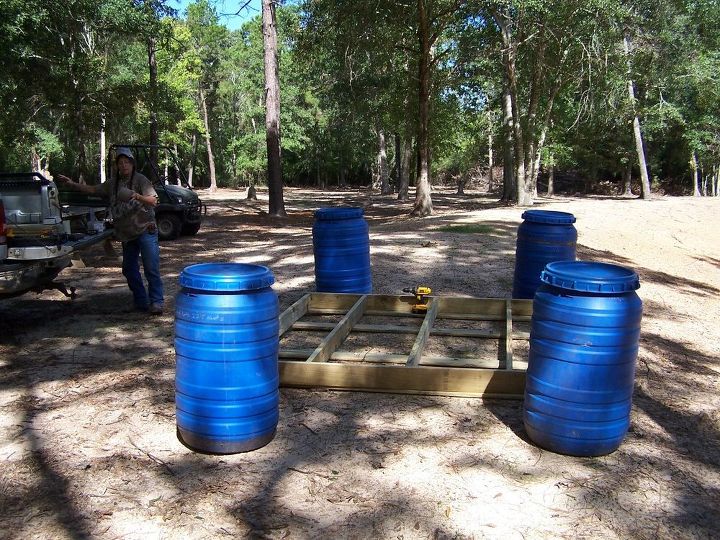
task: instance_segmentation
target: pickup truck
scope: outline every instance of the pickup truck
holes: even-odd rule
[[[112,235],[112,229],[105,230],[104,222],[96,218],[96,211],[103,211],[103,207],[61,205],[57,185],[38,173],[0,173],[0,299],[20,295],[29,291],[41,292],[46,289],[57,289],[70,297],[74,297],[74,288],[68,291],[64,284],[54,281],[60,272],[71,264],[71,258],[75,252],[102,241]]]

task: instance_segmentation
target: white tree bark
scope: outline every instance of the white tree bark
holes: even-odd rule
[[[386,195],[391,192],[389,182],[389,173],[387,159],[387,145],[384,131],[382,129],[378,129],[378,169],[381,192],[382,195]]]
[[[105,168],[106,162],[106,134],[105,129],[106,121],[104,113],[101,116],[100,145],[100,154],[99,158],[100,164],[100,179],[101,183],[106,183],[106,172]]]
[[[693,151],[691,158],[691,163],[693,183],[693,196],[698,197],[700,196],[699,183],[700,185],[700,169],[698,161],[696,152]]]
[[[640,122],[636,113],[633,118],[633,129],[636,151],[640,170],[641,182],[641,197],[648,200],[651,196],[650,189],[650,185],[644,149]],[[635,101],[634,86],[630,74],[631,70],[630,57],[630,39],[626,34],[623,41],[625,54],[627,59],[628,73],[628,78],[627,85],[629,98],[634,110],[635,106]]]
[[[210,175],[210,186],[209,190],[214,193],[217,189],[217,184],[215,166],[213,151],[212,152],[211,137],[209,123],[209,118],[205,93],[204,89],[200,86],[200,99],[202,108],[205,131],[205,137],[208,159],[208,163]]]

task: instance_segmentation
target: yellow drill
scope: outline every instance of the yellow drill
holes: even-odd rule
[[[412,313],[427,313],[427,304],[428,300],[427,296],[432,293],[432,289],[427,286],[421,286],[419,285],[412,288],[404,288],[402,292],[410,293],[415,296],[416,302],[412,308]]]

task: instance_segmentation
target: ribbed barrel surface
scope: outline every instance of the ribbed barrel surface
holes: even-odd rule
[[[643,303],[634,291],[640,286],[637,275],[629,269],[609,264],[575,261],[550,263],[542,273],[543,284],[537,291],[534,299],[524,409],[524,424],[530,439],[540,446],[559,453],[580,456],[604,455],[617,449],[628,430]]]
[[[372,282],[369,247],[369,228],[362,208],[323,208],[316,211],[313,229],[313,239],[316,288],[318,292],[352,293],[363,294],[372,293]]]
[[[253,450],[267,444],[274,436],[279,416],[278,319],[278,298],[271,288],[274,278],[268,267],[234,263],[196,264],[184,269],[180,277],[181,289],[176,298],[175,329],[176,369],[176,411],[178,437],[190,447],[202,451],[216,453],[233,453]]]
[[[532,299],[537,289],[541,284],[540,275],[546,264],[556,261],[575,260],[576,252],[577,232],[573,224],[576,220],[572,213],[538,210],[527,210],[522,214],[523,222],[519,227],[517,233],[515,266],[512,297]]]

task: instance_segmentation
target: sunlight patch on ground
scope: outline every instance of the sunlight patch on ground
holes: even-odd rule
[[[416,257],[412,252],[403,253],[402,251],[398,252],[397,246],[388,245],[387,247],[373,247],[372,254],[376,256],[378,255],[385,254],[396,256]],[[440,250],[438,245],[432,245],[423,250],[422,255],[422,259],[444,259],[445,255]]]
[[[314,280],[314,276],[298,276],[292,278],[276,282],[276,284],[272,287],[279,293],[285,292],[291,290],[302,290],[307,289],[308,292],[314,291],[315,287]]]
[[[267,255],[260,255],[250,256],[244,255],[241,257],[234,257],[230,259],[231,262],[249,264],[268,265],[266,264],[273,259]],[[242,251],[241,249],[236,251]]]
[[[305,265],[314,264],[314,255],[296,255],[284,257],[282,262],[285,264],[301,265]]]

